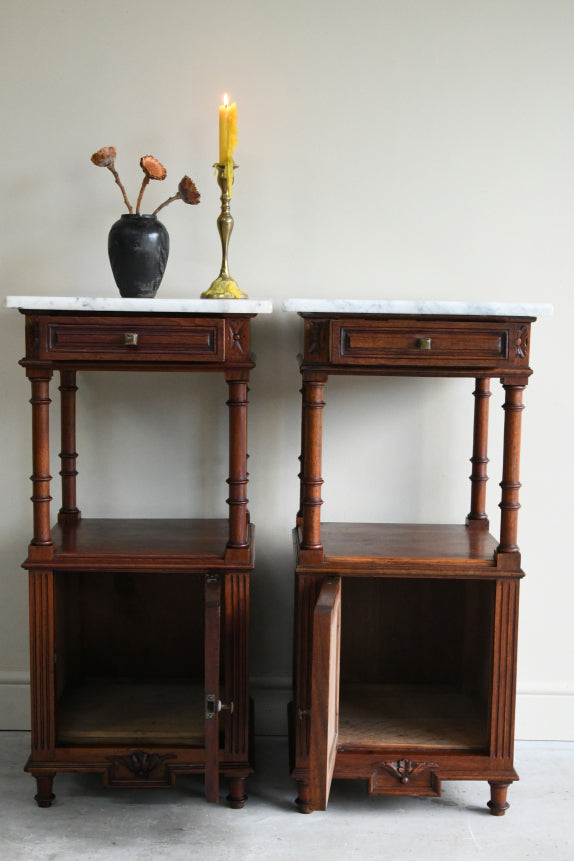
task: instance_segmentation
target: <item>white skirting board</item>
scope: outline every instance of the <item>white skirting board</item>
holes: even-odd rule
[[[549,690],[536,690],[518,691],[517,696],[515,730],[515,738],[522,740],[559,741],[574,741],[574,687],[570,684]]]
[[[574,741],[574,686],[567,683],[550,688],[546,686],[530,686],[518,692],[516,712],[516,740]],[[257,677],[250,680],[250,694],[255,704],[255,731],[258,736],[283,736],[287,734],[287,705],[292,698],[290,679],[286,677]],[[9,670],[0,670],[0,730],[28,730],[30,726],[29,676],[25,671]]]
[[[28,671],[0,669],[0,731],[13,730],[30,730],[30,701],[29,676]]]

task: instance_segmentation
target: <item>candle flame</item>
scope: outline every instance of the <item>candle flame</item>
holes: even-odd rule
[[[225,107],[228,107],[229,103],[228,93],[224,93],[223,99],[223,103]]]

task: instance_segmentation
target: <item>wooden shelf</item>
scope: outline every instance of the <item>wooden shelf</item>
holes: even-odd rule
[[[45,567],[61,569],[86,568],[112,570],[133,569],[170,569],[174,570],[203,569],[207,566],[230,567],[224,560],[229,533],[228,519],[82,519],[78,521],[55,525],[52,529],[52,539],[54,543],[54,556],[45,563],[27,560],[23,567]],[[249,542],[252,554],[254,527],[249,525]]]
[[[133,744],[175,744],[199,746],[204,745],[204,686],[184,682],[146,682],[121,679],[91,679],[63,694],[57,709],[57,741],[59,745],[93,744],[98,745]]]
[[[499,542],[485,529],[469,528],[463,525],[423,524],[353,523],[327,522],[321,524],[321,538],[324,549],[324,562],[318,567],[332,570],[387,569],[387,573],[412,568],[414,574],[424,575],[426,569],[436,569],[436,576],[448,576],[451,567],[459,572],[480,570],[481,576],[488,575],[488,569],[492,569],[492,575],[496,573],[494,554]],[[312,570],[316,565],[299,565],[298,570]],[[299,529],[295,539],[300,545],[301,537]]]
[[[462,525],[420,524],[338,523],[324,523],[322,527],[322,538],[326,556],[332,564],[351,556],[381,560],[421,561],[426,559],[442,563],[447,562],[493,564],[493,557],[498,541],[484,529],[470,529]]]
[[[338,749],[352,747],[417,747],[464,750],[484,750],[487,745],[486,714],[479,711],[471,698],[450,686],[438,685],[360,684],[341,685],[339,720]]]

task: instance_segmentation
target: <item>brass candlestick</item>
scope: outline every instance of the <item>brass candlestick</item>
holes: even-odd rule
[[[213,166],[217,169],[217,181],[221,191],[221,212],[217,220],[217,224],[222,246],[222,262],[219,275],[212,283],[209,288],[201,294],[201,298],[228,299],[243,299],[248,298],[247,293],[241,289],[229,272],[228,263],[228,249],[229,241],[234,224],[234,220],[230,212],[230,201],[231,197],[228,178],[225,164],[218,163]],[[231,177],[237,165],[233,164]]]

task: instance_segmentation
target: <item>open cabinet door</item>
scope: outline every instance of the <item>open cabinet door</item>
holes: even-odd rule
[[[205,585],[205,637],[204,647],[205,715],[205,792],[207,801],[217,803],[219,795],[219,711],[220,707],[219,688],[220,666],[220,633],[221,595],[220,576],[206,576]]]
[[[337,753],[339,706],[341,599],[341,577],[327,577],[322,586],[315,606],[313,620],[309,763],[310,769],[310,806],[312,810],[326,810]]]

